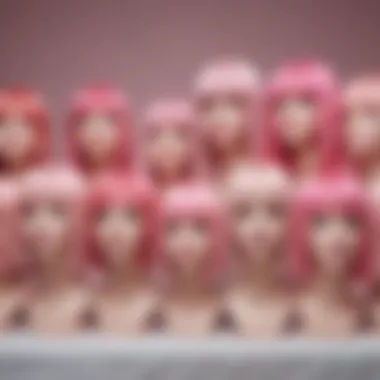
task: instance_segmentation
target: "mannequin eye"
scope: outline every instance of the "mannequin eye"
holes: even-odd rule
[[[52,214],[59,217],[63,217],[66,213],[67,209],[66,205],[61,202],[53,202],[49,205],[49,209]]]
[[[214,103],[211,97],[204,97],[199,100],[198,105],[199,109],[203,112],[207,111],[212,107]]]
[[[33,215],[35,211],[35,207],[32,204],[28,203],[23,203],[20,208],[21,214],[24,218],[29,218]]]
[[[275,217],[280,217],[284,216],[285,212],[285,208],[284,205],[277,203],[272,203],[268,205],[268,210],[271,215]]]
[[[139,214],[136,210],[129,208],[123,210],[123,218],[128,221],[136,221],[140,219],[140,215]]]
[[[328,221],[328,217],[322,214],[315,214],[312,220],[312,224],[316,227],[323,227]]]
[[[246,100],[244,96],[237,94],[230,96],[229,102],[232,104],[233,107],[240,108],[240,109],[245,107],[246,103]]]
[[[167,221],[166,228],[167,232],[172,233],[173,233],[177,232],[180,228],[180,224],[176,221],[169,221],[168,223]]]
[[[195,220],[193,224],[195,230],[200,233],[204,233],[208,231],[209,227],[209,223],[207,220],[201,219],[197,219],[199,220]]]
[[[360,220],[354,215],[348,215],[344,218],[346,225],[352,229],[355,229],[360,227]]]
[[[233,216],[238,219],[242,219],[247,217],[250,213],[251,214],[253,207],[247,204],[240,203],[235,206],[233,210]]]

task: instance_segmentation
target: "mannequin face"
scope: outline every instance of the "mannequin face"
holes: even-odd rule
[[[36,143],[36,138],[33,128],[25,119],[18,115],[14,115],[3,120],[0,125],[0,146],[2,150],[4,159],[8,164],[16,166],[21,163],[23,163],[30,154]]]
[[[69,206],[66,202],[60,201],[38,201],[22,208],[22,232],[26,243],[29,248],[36,256],[39,261],[44,263],[48,263],[57,259],[57,255],[63,254],[68,237],[68,232],[70,225],[70,215],[71,211]]]
[[[135,208],[127,206],[120,206],[108,208],[101,213],[98,218],[95,230],[95,243],[102,252],[108,264],[112,267],[116,267],[123,265],[127,262],[131,262],[135,259],[142,241],[143,231],[143,218]]]
[[[276,114],[276,122],[279,133],[285,145],[290,148],[298,149],[309,143],[313,136],[314,125],[316,108],[312,102],[300,99],[287,99],[279,105]]]
[[[210,141],[213,141],[215,145],[221,149],[225,149],[239,141],[242,137],[246,116],[248,109],[248,103],[244,96],[240,95],[231,95],[216,95],[201,100],[199,105],[201,125],[204,133]]]
[[[252,173],[248,172],[243,176],[233,178],[226,191],[226,197],[232,220],[233,235],[235,243],[240,250],[251,260],[255,262],[263,262],[273,258],[277,255],[283,244],[287,219],[287,212],[288,206],[287,202],[285,185],[271,181],[271,178],[263,173],[261,180],[259,176],[252,177]]]
[[[183,275],[189,275],[198,273],[203,267],[211,248],[210,229],[209,223],[203,220],[185,219],[184,220],[170,221],[166,227],[166,250],[169,261],[171,262],[177,271]]]
[[[119,139],[121,138],[119,129],[117,127],[111,119],[103,115],[93,114],[84,119],[78,128],[77,134],[78,144],[92,163],[101,163],[107,160],[112,154],[115,148],[118,144]]]
[[[374,111],[359,109],[353,109],[350,113],[347,122],[347,145],[350,155],[354,158],[359,159],[363,159],[371,157],[377,157],[379,155],[380,143],[380,110],[372,110]]]
[[[182,130],[171,128],[161,128],[152,137],[151,135],[148,142],[147,151],[148,161],[151,167],[156,168],[161,173],[170,177],[178,175],[189,160],[189,154],[188,137]]]
[[[313,259],[320,270],[324,273],[335,276],[343,275],[347,273],[357,253],[361,237],[361,226],[357,218],[350,215],[340,214],[326,214],[323,213],[314,215],[309,232],[310,246]]]

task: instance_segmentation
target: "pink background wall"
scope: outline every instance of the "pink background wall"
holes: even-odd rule
[[[129,91],[138,107],[160,94],[185,92],[199,64],[211,57],[228,53],[245,55],[258,63],[266,72],[288,57],[300,55],[314,55],[328,60],[338,67],[343,77],[365,70],[380,68],[380,2],[376,0],[140,0],[0,0],[0,85],[25,82],[41,90],[47,95],[58,125],[66,107],[68,98],[76,88],[94,80],[108,80]]]

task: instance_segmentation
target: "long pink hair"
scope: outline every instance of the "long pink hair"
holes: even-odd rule
[[[147,139],[165,129],[172,129],[181,132],[186,136],[189,147],[189,156],[185,165],[182,169],[177,182],[187,181],[204,175],[205,171],[205,166],[202,157],[202,153],[199,148],[200,141],[199,134],[199,129],[196,123],[195,116],[191,103],[181,98],[162,98],[152,103],[146,110],[142,128],[142,138],[143,142]],[[143,165],[148,173],[155,182],[160,182],[161,173],[154,169],[150,163],[143,157]]]
[[[32,90],[22,87],[13,87],[0,92],[0,120],[13,115],[19,115],[27,121],[33,129],[36,136],[35,140],[36,144],[27,158],[28,164],[28,168],[44,163],[51,157],[52,147],[52,128],[50,119],[46,105],[42,96],[38,93]],[[2,170],[7,171],[6,162],[0,162],[0,166]]]
[[[366,76],[359,77],[349,82],[344,91],[342,102],[342,119],[343,127],[347,121],[350,110],[356,109],[380,111],[380,75],[364,75]],[[357,167],[353,161],[349,158],[349,153],[346,149],[344,152],[345,161],[349,164],[350,168],[356,171]],[[343,144],[345,140],[345,136],[342,136]]]
[[[326,170],[340,166],[342,153],[340,118],[339,106],[340,98],[337,79],[330,68],[319,62],[312,61],[298,61],[289,63],[277,69],[272,78],[264,90],[261,113],[261,125],[259,138],[262,149],[262,155],[271,159],[276,160],[291,171],[294,169],[294,159],[293,152],[285,147],[280,138],[275,121],[276,109],[280,103],[290,97],[299,97],[311,100],[316,103],[316,118],[314,128],[315,133],[314,141],[317,151],[317,170]]]
[[[190,184],[174,187],[167,192],[163,198],[163,225],[171,221],[179,221],[184,219],[197,220],[201,219],[210,223],[210,230],[212,242],[212,246],[205,270],[205,276],[211,277],[220,276],[223,271],[226,267],[228,256],[228,229],[225,209],[223,204],[215,191],[209,184],[202,182],[195,182]],[[163,257],[164,267],[166,261],[164,253]],[[162,231],[162,236],[166,233]]]
[[[136,255],[137,263],[149,272],[153,264],[157,258],[158,249],[157,248],[158,230],[160,214],[160,203],[157,195],[149,180],[148,180],[140,174],[133,174],[126,176],[111,174],[107,174],[98,179],[88,194],[86,205],[86,236],[88,256],[90,263],[97,269],[104,272],[106,269],[105,253],[100,250],[95,241],[95,227],[99,214],[107,208],[116,206],[125,207],[125,206],[134,208],[142,215],[143,223],[143,235],[141,241],[140,248]]]
[[[103,113],[115,122],[116,127],[120,129],[122,138],[118,141],[109,163],[108,169],[120,171],[125,171],[131,167],[133,156],[133,136],[131,114],[128,103],[122,92],[107,85],[98,85],[89,87],[81,91],[76,95],[69,111],[66,134],[67,132],[68,153],[74,164],[82,171],[87,174],[92,169],[88,158],[78,145],[76,134],[77,128],[83,120],[93,113]]]
[[[219,96],[238,96],[244,98],[247,104],[246,117],[244,121],[244,129],[242,138],[240,142],[247,154],[253,156],[255,149],[256,142],[255,136],[256,112],[257,104],[260,88],[260,79],[258,70],[247,61],[240,59],[223,59],[210,63],[202,68],[195,81],[194,91],[195,103],[200,107],[204,101],[211,100]],[[204,151],[206,158],[210,162],[211,168],[219,163],[220,155],[212,141],[203,138]]]
[[[69,223],[66,239],[67,246],[65,252],[65,262],[70,276],[76,277],[85,275],[86,268],[83,239],[84,231],[84,204],[87,187],[84,180],[81,175],[70,167],[61,165],[51,164],[28,172],[20,182],[21,194],[21,210],[42,202],[63,202],[69,208],[68,225]],[[36,269],[38,265],[28,253],[28,247],[23,248],[32,271]]]
[[[355,216],[362,223],[363,229],[359,247],[349,276],[353,284],[367,285],[372,281],[373,252],[374,233],[373,218],[369,209],[365,193],[359,182],[355,178],[345,174],[340,177],[333,176],[333,177],[328,176],[315,179],[303,184],[298,191],[294,204],[292,215],[292,220],[290,226],[290,252],[292,264],[292,268],[295,272],[297,278],[303,280],[309,279],[313,271],[311,259],[308,244],[308,230],[310,226],[312,216],[317,213],[340,211]]]

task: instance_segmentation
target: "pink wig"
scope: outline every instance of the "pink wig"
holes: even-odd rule
[[[212,243],[212,250],[210,254],[208,263],[205,269],[205,275],[212,276],[219,275],[225,268],[227,260],[227,250],[228,250],[226,213],[220,200],[214,190],[204,183],[194,183],[171,188],[165,195],[163,201],[163,214],[164,224],[173,221],[180,221],[184,219],[203,220],[210,223],[210,228]]]
[[[318,156],[318,169],[332,168],[340,165],[341,149],[341,139],[338,83],[332,71],[326,66],[316,61],[302,61],[290,63],[279,68],[274,74],[272,79],[265,89],[263,97],[262,118],[260,134],[260,141],[263,150],[262,155],[278,161],[290,170],[293,171],[293,152],[286,148],[282,143],[275,124],[275,116],[278,105],[289,97],[298,97],[315,102],[316,106],[315,135],[314,137]]]
[[[369,110],[380,111],[380,75],[373,75],[371,76],[363,76],[356,79],[350,82],[345,89],[343,99],[343,122],[348,118],[350,110]],[[347,157],[347,161],[349,162],[349,157]],[[348,155],[348,151],[344,153]]]
[[[149,271],[156,257],[157,241],[157,232],[159,224],[160,212],[159,200],[153,188],[147,179],[139,175],[123,176],[107,174],[98,179],[89,193],[86,205],[87,245],[89,261],[102,271],[106,271],[104,254],[95,243],[95,238],[94,234],[97,216],[104,210],[108,208],[117,206],[135,208],[142,215],[143,221],[143,234],[140,249],[136,256],[140,264]]]
[[[373,218],[370,213],[364,191],[359,183],[352,177],[345,175],[340,177],[330,177],[315,179],[304,184],[299,190],[294,203],[290,233],[291,239],[290,243],[293,268],[296,272],[297,278],[302,279],[309,278],[313,270],[311,263],[308,245],[308,230],[310,226],[312,216],[318,213],[326,213],[339,211],[353,215],[362,223],[363,231],[359,248],[352,267],[352,271],[350,275],[352,281],[356,284],[368,284],[372,279],[373,274],[371,270],[371,265],[373,265]]]
[[[36,145],[33,150],[29,152],[28,163],[30,167],[46,162],[51,157],[52,131],[51,124],[46,106],[42,97],[36,92],[23,88],[10,88],[0,93],[0,120],[15,115],[20,116],[28,122],[33,129],[36,135]],[[6,171],[5,163],[1,163],[1,165]]]
[[[14,182],[6,181],[0,181],[0,210],[2,227],[5,241],[2,241],[0,267],[0,274],[2,278],[7,277],[13,278],[19,276],[24,270],[25,261],[21,251],[20,242],[19,207],[20,198],[19,189]]]
[[[244,132],[242,144],[247,148],[250,154],[253,154],[255,141],[254,137],[255,111],[260,85],[260,79],[258,70],[245,60],[234,59],[222,60],[211,63],[203,68],[196,79],[194,93],[196,103],[200,105],[220,96],[229,97],[241,97],[247,101],[247,115],[244,125]],[[206,153],[211,162],[214,163],[218,161],[218,152],[216,152],[212,141],[205,141],[206,147]]]
[[[87,88],[78,93],[73,102],[69,113],[67,125],[67,138],[69,154],[74,163],[79,169],[85,173],[91,171],[91,165],[88,158],[78,145],[76,134],[77,129],[83,120],[93,113],[101,113],[111,118],[115,123],[116,127],[120,129],[122,137],[115,148],[109,164],[109,169],[114,170],[124,170],[130,167],[133,155],[133,137],[130,112],[129,107],[125,98],[121,92],[106,85],[100,85]]]
[[[184,99],[176,98],[167,98],[158,100],[150,105],[147,109],[143,125],[143,140],[165,129],[177,130],[184,133],[190,146],[190,155],[187,162],[180,175],[180,180],[187,180],[196,177],[198,177],[204,173],[204,167],[199,149],[199,130],[195,121],[195,116],[191,104]],[[160,173],[158,173],[145,162],[146,169],[154,179],[159,181]]]
[[[85,259],[83,247],[83,229],[84,223],[83,216],[85,196],[87,189],[82,177],[75,171],[68,167],[55,165],[49,165],[31,171],[25,175],[21,182],[21,205],[23,209],[44,202],[61,202],[68,206],[69,214],[69,226],[67,234],[67,241],[68,245],[65,254],[68,269],[72,270],[73,276],[83,275],[85,269]],[[36,263],[31,262],[31,268],[35,267]]]

